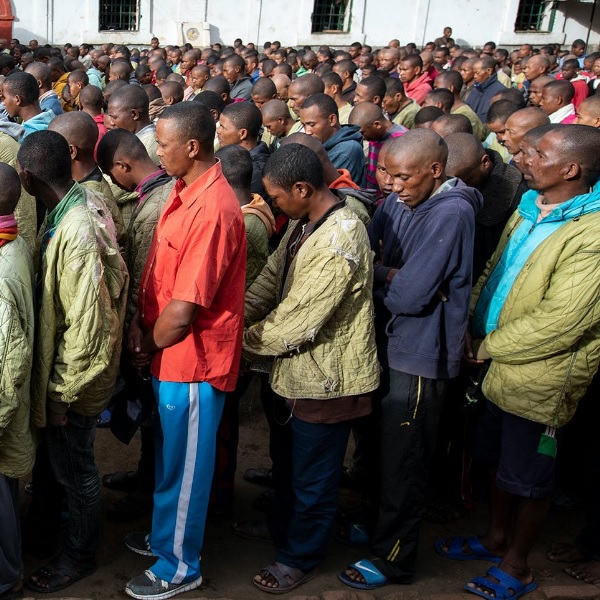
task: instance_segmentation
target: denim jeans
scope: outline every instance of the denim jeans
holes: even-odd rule
[[[340,477],[352,421],[330,424],[309,423],[293,417],[286,423],[285,412],[289,418],[289,409],[282,405],[286,401],[277,396],[274,416],[276,420],[271,430],[271,455],[273,462],[273,477],[275,488],[275,497],[268,519],[269,529],[277,549],[276,561],[306,572],[313,570],[324,558],[329,537],[333,527],[336,512]]]
[[[99,541],[100,519],[100,480],[94,457],[94,442],[96,431],[97,416],[82,416],[70,411],[67,413],[68,423],[65,427],[47,427],[44,431],[48,459],[55,479],[64,493],[70,515],[62,550],[61,557],[80,568],[95,567],[95,558]],[[46,490],[35,488],[35,494],[45,495]],[[57,523],[61,515],[56,515]]]

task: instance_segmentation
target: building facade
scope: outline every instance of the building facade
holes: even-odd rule
[[[567,44],[579,37],[595,47],[600,41],[600,0],[505,0],[498,2],[482,0],[298,0],[289,3],[278,0],[74,0],[0,0],[12,8],[13,36],[26,43],[31,37],[52,45],[114,42],[137,46],[147,45],[153,36],[158,37],[162,44],[181,44],[188,42],[195,46],[205,46],[217,42],[232,44],[236,38],[261,44],[276,39],[289,46],[318,45],[345,46],[356,41],[377,47],[386,45],[391,38],[399,38],[402,44],[413,42],[420,46],[440,36],[445,26],[452,26],[457,43],[477,47],[490,40],[505,48],[527,43],[538,46],[550,43]]]

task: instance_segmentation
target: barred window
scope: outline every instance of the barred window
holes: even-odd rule
[[[139,31],[139,0],[101,0],[99,8],[99,31]]]
[[[312,16],[312,33],[349,31],[350,24],[349,21],[349,0],[314,0],[314,4]]]
[[[515,23],[515,31],[538,31],[551,32],[553,28],[556,9],[557,5],[557,1],[531,0],[520,0]]]

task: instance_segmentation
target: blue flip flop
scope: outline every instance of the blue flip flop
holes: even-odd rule
[[[487,588],[493,591],[494,596],[465,584],[464,589],[468,592],[489,600],[516,600],[522,596],[536,589],[539,585],[534,581],[527,585],[507,573],[498,567],[493,566],[485,574],[497,578],[497,582],[491,581],[485,577],[477,577],[470,582],[473,585]]]
[[[468,537],[451,536],[444,538],[438,539],[434,545],[435,550],[439,555],[452,560],[465,561],[484,560],[500,564],[502,557],[494,555],[485,547],[480,542],[477,536]],[[471,554],[464,554],[464,544],[471,550]],[[449,550],[444,550],[441,546],[447,546]]]
[[[355,581],[346,575],[345,571],[341,571],[338,576],[342,583],[356,589],[363,590],[371,590],[389,585],[393,582],[388,578],[375,566],[371,560],[363,559],[347,566],[353,568],[361,574],[365,580],[365,583]]]

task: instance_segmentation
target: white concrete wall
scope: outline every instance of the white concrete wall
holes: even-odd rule
[[[147,45],[154,34],[164,43],[185,43],[184,32],[195,26],[200,34],[192,43],[198,47],[216,41],[229,44],[237,37],[260,44],[277,39],[290,46],[327,44],[342,47],[356,41],[383,47],[391,38],[399,38],[402,43],[414,42],[421,45],[441,35],[444,27],[450,25],[454,30],[454,36],[460,43],[480,46],[490,39],[505,48],[527,42],[537,45],[548,43],[568,43],[577,37],[587,39],[592,2],[559,1],[553,33],[514,33],[514,22],[519,0],[505,0],[499,3],[486,0],[351,0],[350,31],[346,33],[311,34],[312,0],[297,0],[291,3],[274,0],[141,0],[140,32],[98,32],[98,0],[11,0],[15,18],[13,35],[25,43],[32,38],[57,45],[86,42],[97,44],[109,41],[131,45]],[[600,7],[597,9],[589,45],[597,45],[600,40]]]

